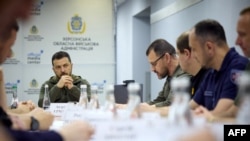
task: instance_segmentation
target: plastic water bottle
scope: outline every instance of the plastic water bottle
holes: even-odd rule
[[[86,110],[87,108],[88,103],[87,90],[87,85],[83,84],[80,86],[80,92],[79,105],[83,106]]]
[[[104,81],[101,83],[96,84],[98,85],[98,96],[100,104],[100,105],[104,105],[105,99],[105,97],[106,93],[105,95],[106,90],[105,92],[106,86],[106,80],[102,80]]]
[[[127,106],[127,111],[129,112],[129,116],[132,117],[139,117],[141,116],[139,108],[140,100],[139,92],[141,88],[139,83],[129,83],[127,87],[129,98]]]
[[[250,111],[249,113],[250,105],[250,74],[248,73],[242,73],[238,80],[239,88],[239,93],[240,103],[241,101],[239,108],[236,118],[236,123],[241,124],[250,124]]]
[[[99,109],[100,105],[99,106],[98,92],[97,93],[98,89],[98,86],[96,85],[92,85],[91,88],[91,98],[89,103],[89,107],[88,105],[89,109]]]
[[[183,126],[190,125],[193,123],[193,120],[190,108],[189,109],[189,105],[190,95],[188,94],[188,90],[190,86],[190,79],[186,77],[182,77],[180,78],[173,78],[171,81],[171,88],[173,92],[174,98],[171,106],[170,107],[169,112],[168,119],[170,123],[171,124]]]
[[[115,99],[114,94],[114,85],[111,85],[111,84],[107,86],[106,89],[106,98],[104,108],[105,111],[109,111],[113,112],[114,116],[116,115]]]
[[[45,84],[44,98],[43,101],[43,108],[44,110],[48,110],[50,106],[50,102],[51,104],[50,100],[48,86],[48,84]]]
[[[13,109],[17,108],[18,104],[18,100],[17,91],[17,85],[13,85],[12,87],[12,91],[13,95],[12,96],[11,109]]]

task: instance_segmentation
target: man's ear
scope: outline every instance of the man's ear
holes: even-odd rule
[[[188,49],[184,49],[184,55],[189,58],[191,57],[191,53]]]
[[[171,56],[169,53],[165,53],[165,57],[166,57],[168,64],[170,62]]]
[[[213,42],[208,41],[206,42],[205,43],[205,50],[208,54],[213,55],[215,52],[215,46]]]

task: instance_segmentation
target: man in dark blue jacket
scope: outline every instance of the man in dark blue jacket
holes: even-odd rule
[[[208,73],[204,79],[206,80],[201,83],[200,88],[196,92],[193,98],[190,103],[191,108],[194,109],[201,105],[205,107],[209,110],[214,114],[220,113],[226,110],[233,105],[238,89],[236,82],[237,78],[240,74],[245,68],[248,62],[249,62],[247,58],[240,55],[236,52],[235,48],[230,48],[227,44],[225,33],[223,28],[218,21],[208,19],[199,22],[195,25],[191,31],[189,38],[189,44],[196,59],[203,67],[212,69]]]

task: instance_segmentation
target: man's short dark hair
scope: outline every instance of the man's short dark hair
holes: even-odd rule
[[[165,53],[169,53],[171,56],[175,56],[176,54],[175,48],[168,42],[166,40],[162,39],[159,39],[155,40],[155,41],[151,43],[146,52],[147,57],[152,49],[153,50],[155,51],[153,52],[157,53],[155,54],[159,56]]]
[[[67,57],[70,63],[71,61],[70,55],[66,52],[64,51],[59,51],[55,53],[52,57],[52,66],[53,64],[54,66],[53,61],[57,59],[58,60],[59,59],[63,59],[61,58]]]
[[[178,49],[180,52],[180,53],[184,53],[185,48],[186,49],[190,51],[191,53],[191,49],[189,45],[189,32],[187,31],[188,32],[183,32],[177,39],[177,40],[176,44]]]
[[[201,44],[203,44],[207,41],[211,41],[215,43],[220,46],[226,43],[226,39],[225,32],[223,27],[218,21],[210,19],[206,19],[208,20],[203,20],[197,23],[194,27],[196,36],[197,36]]]
[[[240,15],[247,14],[245,13],[250,13],[250,6],[247,7],[242,10],[241,9]]]

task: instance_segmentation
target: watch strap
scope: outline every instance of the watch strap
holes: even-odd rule
[[[30,129],[31,131],[35,131],[39,129],[39,122],[35,117],[31,116],[31,120]]]

